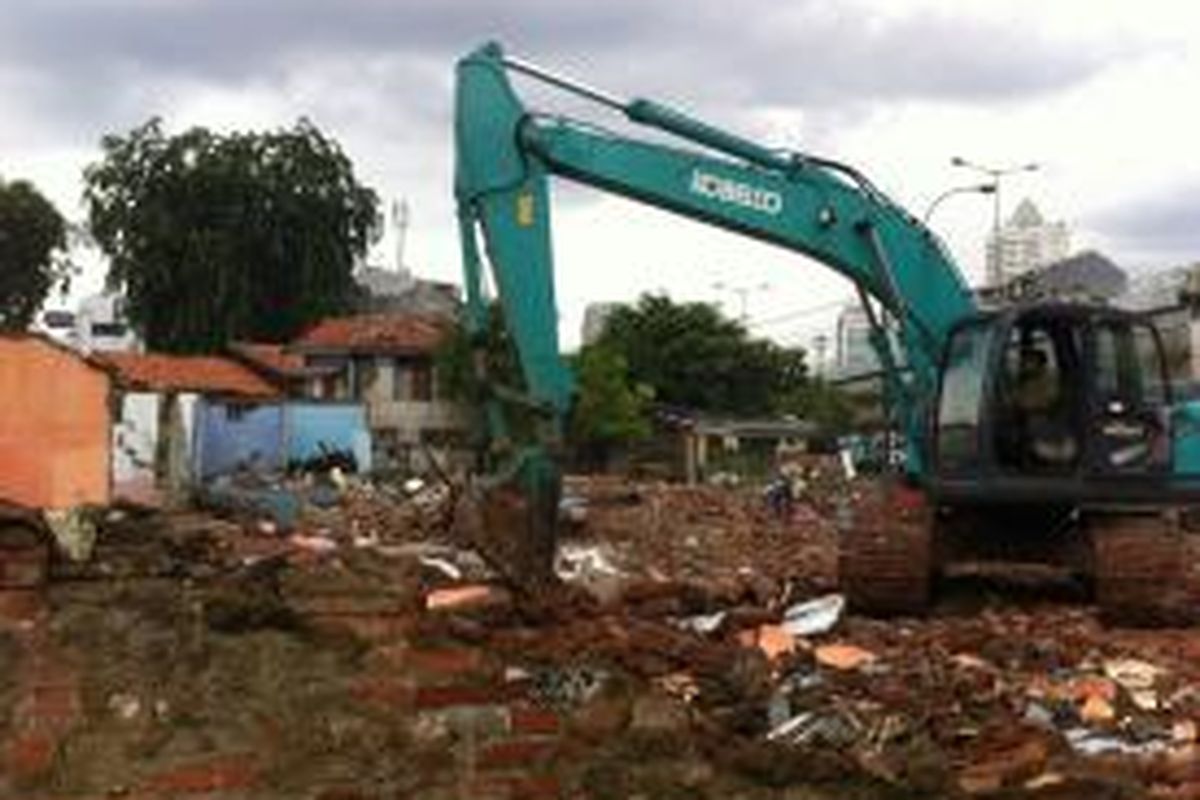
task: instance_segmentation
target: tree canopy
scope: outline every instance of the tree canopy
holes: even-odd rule
[[[576,444],[589,452],[595,462],[603,462],[608,450],[647,437],[651,431],[647,413],[652,390],[648,387],[631,384],[625,357],[609,346],[598,344],[583,347],[576,361],[577,395],[572,414],[571,435]]]
[[[65,284],[72,270],[65,256],[67,240],[67,224],[53,205],[31,183],[21,180],[9,182],[0,179],[0,327],[9,330],[23,330],[29,325],[48,294],[58,284]]]
[[[598,342],[620,354],[626,361],[631,381],[653,387],[656,401],[713,412],[750,416],[776,413],[805,381],[804,351],[780,347],[769,341],[750,337],[744,326],[723,316],[714,306],[703,303],[676,303],[663,295],[643,295],[635,305],[618,307],[608,319]]]
[[[183,353],[216,350],[232,339],[283,342],[323,316],[345,312],[354,296],[353,268],[373,240],[379,222],[377,194],[357,181],[351,163],[337,144],[304,119],[287,131],[219,134],[199,126],[168,137],[156,118],[124,135],[105,136],[102,159],[85,170],[85,196],[91,233],[110,261],[109,282],[126,288],[129,316],[151,348]]]

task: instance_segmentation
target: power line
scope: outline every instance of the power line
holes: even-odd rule
[[[748,321],[744,323],[747,328],[754,328],[788,321],[812,315],[844,306],[851,301],[845,299],[841,299],[790,311],[779,315],[761,319]]]

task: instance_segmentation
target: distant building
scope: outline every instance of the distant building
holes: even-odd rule
[[[990,235],[987,244],[987,282],[990,287],[1001,286],[1026,273],[1066,257],[1069,250],[1069,230],[1064,222],[1047,222],[1034,204],[1027,198],[1020,202],[1010,218],[998,231]]]
[[[81,300],[76,310],[52,309],[42,312],[32,327],[34,331],[45,334],[57,342],[85,353],[98,352],[139,352],[142,348],[141,341],[133,330],[126,313],[126,300],[122,294],[111,292],[104,292]]]
[[[82,299],[75,313],[75,329],[73,345],[84,352],[136,352],[142,349],[140,340],[132,329],[126,311],[126,300],[123,295],[113,292],[106,292]]]
[[[452,319],[457,318],[461,305],[460,291],[458,286],[452,283],[428,280],[416,277],[407,269],[394,270],[379,267],[365,266],[355,272],[355,280],[361,291],[361,296],[356,304],[358,312],[367,314],[382,313],[400,313]]]
[[[434,356],[451,329],[446,319],[418,315],[388,313],[323,319],[283,349],[288,358],[280,363],[281,374],[306,381],[306,395],[312,399],[364,402],[375,451],[373,461],[376,465],[421,469],[430,450],[446,455],[459,448],[465,437],[468,416],[460,404],[442,396]],[[299,357],[303,366],[297,365],[292,357]]]
[[[1117,306],[1148,314],[1152,317],[1162,339],[1169,371],[1180,395],[1189,399],[1200,399],[1200,262],[1190,265],[1159,270],[1139,275],[1131,281],[1127,291],[1115,300]]]
[[[1125,272],[1107,257],[1094,250],[1086,250],[1017,276],[1000,285],[981,287],[975,290],[976,301],[983,307],[999,307],[1013,303],[1048,299],[1088,303],[1114,303],[1128,293],[1130,282]]]
[[[586,306],[581,334],[582,344],[587,345],[596,342],[604,332],[604,328],[613,312],[624,304],[616,302],[594,302]]]
[[[838,316],[837,322],[835,354],[836,372],[838,376],[858,375],[873,372],[879,368],[878,357],[870,341],[871,329],[868,316],[860,304],[854,303],[845,306]]]

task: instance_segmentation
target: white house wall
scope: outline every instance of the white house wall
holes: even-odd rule
[[[155,493],[155,456],[159,440],[160,396],[154,393],[131,392],[122,394],[119,415],[113,426],[112,468],[114,496],[137,500],[145,500]]]

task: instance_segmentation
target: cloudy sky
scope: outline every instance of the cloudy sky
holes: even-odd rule
[[[669,102],[764,143],[817,153],[853,163],[919,216],[941,191],[977,178],[949,164],[955,154],[996,167],[1037,161],[1041,170],[1004,181],[1004,209],[1030,196],[1048,216],[1071,224],[1074,248],[1096,247],[1134,271],[1200,260],[1200,107],[1200,6],[1189,2],[854,0],[592,0],[5,0],[0,27],[0,175],[33,179],[69,216],[79,219],[80,170],[98,155],[99,138],[161,115],[170,131],[197,124],[223,129],[273,128],[306,115],[343,144],[362,178],[388,199],[405,198],[413,210],[405,260],[419,275],[456,280],[459,268],[451,202],[451,96],[454,59],[485,40],[500,39],[509,51],[612,92]],[[563,338],[573,344],[587,301],[632,299],[645,290],[666,290],[678,298],[718,301],[736,315],[740,301],[727,287],[743,287],[753,328],[788,343],[805,344],[832,320],[831,304],[850,295],[848,284],[810,261],[593,191],[558,184],[555,232]],[[941,205],[933,219],[969,279],[978,280],[992,209],[989,199],[964,194]],[[529,89],[530,102],[545,110],[575,110],[577,106]],[[103,267],[92,266],[81,290],[97,287]],[[375,260],[392,261],[390,239],[383,240]]]

